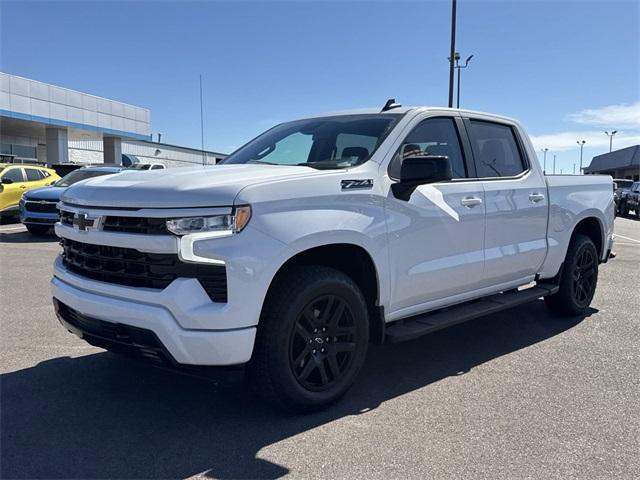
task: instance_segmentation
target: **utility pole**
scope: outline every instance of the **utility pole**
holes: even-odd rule
[[[206,159],[204,147],[204,138],[203,115],[203,105],[202,82],[202,77],[201,73],[199,77],[200,83],[200,107],[201,119],[200,117],[201,123],[201,140],[202,160],[202,164],[206,166]]]
[[[586,142],[586,140],[580,140],[576,142],[580,147],[580,170],[579,174],[582,174],[583,168],[582,166],[583,162],[583,149],[584,145]]]
[[[617,132],[618,134],[617,130],[615,130],[610,133],[607,131],[603,132],[609,137],[610,148],[609,152],[613,151],[612,150],[612,145],[613,137]]]
[[[554,154],[553,157],[553,173],[555,176],[556,168],[556,154]]]
[[[454,78],[454,63],[455,49],[456,27],[456,0],[452,0],[451,28],[451,40],[449,62],[449,88],[448,107],[451,108],[453,107],[453,100]]]
[[[546,148],[541,149],[541,150],[543,153],[543,173],[546,173],[546,157],[547,151],[550,149]]]

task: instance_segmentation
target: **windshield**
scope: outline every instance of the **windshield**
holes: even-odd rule
[[[222,163],[227,164],[301,165],[317,168],[346,168],[366,162],[373,154],[400,118],[402,114],[360,114],[309,119],[280,124],[259,136],[227,157]]]
[[[60,187],[68,187],[79,181],[94,177],[112,174],[118,173],[117,172],[105,170],[100,170],[78,169],[66,175],[61,179],[54,184],[55,186]]]

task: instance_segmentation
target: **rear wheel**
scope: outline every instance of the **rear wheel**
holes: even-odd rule
[[[26,227],[29,232],[30,233],[34,235],[44,235],[49,231],[50,227],[45,225],[37,225],[27,224]]]
[[[368,347],[369,327],[368,312],[365,300],[357,285],[348,276],[331,268],[316,266],[308,266],[294,269],[280,278],[267,299],[259,327],[252,359],[248,366],[248,376],[258,393],[273,403],[288,410],[307,411],[317,410],[339,399],[353,383],[364,361]]]
[[[551,311],[563,316],[573,316],[583,314],[591,303],[597,285],[598,269],[598,252],[593,242],[589,237],[580,234],[573,237],[569,246],[560,278],[559,291],[555,294],[544,298],[546,304]]]

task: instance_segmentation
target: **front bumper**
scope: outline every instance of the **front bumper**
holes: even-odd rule
[[[94,322],[103,322],[112,325],[114,329],[126,330],[132,328],[149,332],[158,339],[157,349],[165,352],[172,363],[183,365],[208,365],[212,366],[233,365],[245,363],[251,358],[256,331],[255,327],[213,330],[189,329],[181,327],[174,316],[164,305],[148,303],[132,299],[115,298],[110,295],[97,293],[67,282],[59,277],[63,268],[58,258],[55,267],[56,274],[51,282],[52,294],[55,302],[60,303]],[[68,330],[95,345],[110,348],[107,344],[96,343],[94,339],[105,340],[103,336],[85,325],[72,322],[59,313],[62,323]],[[188,297],[177,295],[174,302],[189,301]],[[101,283],[82,279],[85,287],[90,288],[92,283]],[[67,279],[74,275],[67,272]],[[180,279],[187,283],[191,279]],[[148,289],[128,289],[126,290],[150,290]]]
[[[21,223],[26,224],[33,224],[53,226],[59,221],[59,217],[58,213],[40,212],[34,212],[26,209],[22,203],[20,203],[19,210],[19,214]]]

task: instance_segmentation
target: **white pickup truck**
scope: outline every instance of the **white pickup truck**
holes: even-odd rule
[[[525,130],[514,120],[490,114],[443,108],[405,108],[388,101],[383,109],[325,115],[279,124],[237,150],[218,166],[124,173],[91,179],[66,189],[59,206],[62,216],[56,227],[63,251],[55,261],[52,289],[57,314],[64,327],[94,345],[177,366],[214,366],[246,364],[247,374],[259,393],[282,407],[298,410],[317,409],[338,399],[349,388],[363,365],[369,342],[397,342],[542,297],[554,314],[579,315],[588,308],[596,287],[599,264],[607,261],[612,247],[614,211],[612,178],[604,176],[544,176]]]

